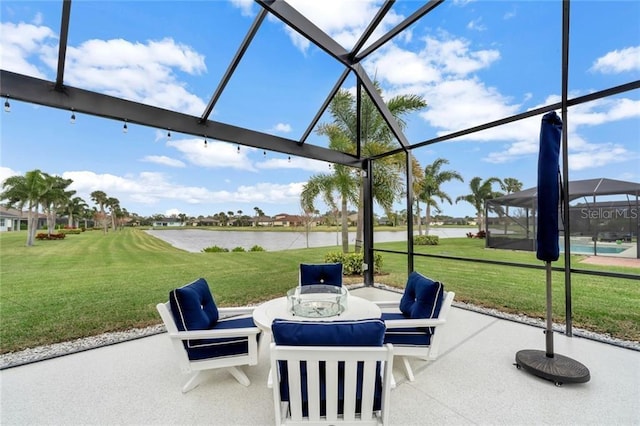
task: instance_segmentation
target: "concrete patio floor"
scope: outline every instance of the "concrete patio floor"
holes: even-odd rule
[[[454,307],[449,316],[449,323],[438,359],[430,362],[412,361],[416,378],[413,383],[406,380],[399,361],[395,365],[396,388],[391,393],[390,419],[393,425],[452,425],[481,424],[528,425],[539,424],[562,425],[640,425],[640,352],[578,337],[569,338],[559,333],[554,334],[555,353],[575,359],[590,369],[591,379],[588,383],[557,386],[513,366],[516,352],[523,349],[545,349],[543,329]],[[268,352],[262,349],[259,366],[244,367],[252,383],[248,388],[239,384],[225,371],[211,371],[198,388],[184,395],[180,390],[186,378],[178,369],[169,340],[165,333],[0,371],[0,425],[30,424],[163,424],[268,425],[274,423],[272,390],[267,388]],[[380,289],[362,288],[351,291],[356,295],[375,300],[392,300],[400,295]]]

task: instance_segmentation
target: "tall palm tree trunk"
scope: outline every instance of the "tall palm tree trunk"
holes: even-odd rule
[[[348,205],[346,197],[342,197],[341,206],[342,211],[341,215],[342,235],[342,245],[343,253],[348,253]]]

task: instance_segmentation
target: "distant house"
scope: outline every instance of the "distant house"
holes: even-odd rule
[[[0,232],[17,231],[21,229],[21,222],[25,230],[27,228],[28,214],[27,212],[16,209],[0,206]],[[46,226],[46,216],[40,213],[38,216],[38,220],[37,227],[40,228]]]
[[[302,216],[285,214],[286,213],[282,213],[277,215],[273,218],[273,226],[288,227],[299,227],[304,226],[305,221]]]
[[[5,211],[0,211],[0,232],[5,232],[19,230],[20,228],[20,217],[13,213]]]
[[[180,227],[185,226],[185,222],[181,222],[179,218],[175,218],[172,217],[168,218],[163,218],[159,220],[154,220],[153,223],[152,227]]]
[[[268,216],[261,216],[254,218],[252,222],[252,226],[257,227],[269,227],[274,226],[274,220],[272,217]]]

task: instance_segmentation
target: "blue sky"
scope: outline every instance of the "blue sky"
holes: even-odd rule
[[[146,127],[130,124],[125,134],[121,122],[77,114],[75,124],[70,123],[71,112],[11,101],[11,113],[1,112],[0,180],[35,169],[73,179],[72,188],[91,205],[90,193],[97,189],[119,199],[122,207],[142,215],[182,213],[193,216],[240,210],[251,215],[257,206],[269,215],[285,212],[299,215],[299,193],[312,174],[331,172],[325,163],[244,147],[209,140],[207,149],[201,138]],[[559,101],[561,92],[561,1],[456,1],[445,2],[362,63],[371,77],[380,81],[385,99],[397,94],[423,95],[429,107],[406,118],[406,137],[414,143]],[[259,9],[252,1],[206,1],[73,2],[64,84],[200,116]],[[295,139],[301,137],[343,69],[331,57],[272,18],[266,19],[211,115],[210,119]],[[572,1],[569,97],[577,96],[640,79],[640,1]],[[568,109],[569,180],[605,177],[640,182],[640,94],[637,90]],[[423,168],[439,157],[449,160],[448,169],[459,171],[466,182],[449,182],[442,187],[452,198],[469,193],[468,182],[474,177],[518,178],[527,188],[535,185],[540,116],[413,151]],[[54,81],[62,1],[1,1],[1,68]],[[382,3],[377,1],[288,1],[347,49],[352,46]],[[373,39],[392,28],[422,5],[421,1],[397,1]],[[454,216],[475,216],[472,206],[463,202],[442,205],[442,213]],[[314,133],[307,142],[326,147],[328,141]],[[354,80],[349,78],[343,87],[353,91]],[[323,213],[327,208],[318,201],[317,208]]]

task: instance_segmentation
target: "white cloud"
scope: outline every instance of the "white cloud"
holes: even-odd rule
[[[631,151],[620,144],[605,141],[589,142],[583,137],[581,129],[621,120],[640,117],[640,101],[624,99],[602,99],[579,105],[569,109],[568,118],[568,136],[569,157],[568,164],[570,170],[581,170],[603,166],[609,164],[631,161],[637,161],[640,153]],[[525,120],[495,129],[501,139],[513,138],[514,142],[508,143],[502,151],[492,152],[484,160],[491,163],[502,163],[511,162],[525,156],[534,156],[538,153],[540,117],[532,117]],[[557,100],[557,95],[547,98],[547,104]],[[512,128],[513,132],[506,132],[507,128]],[[525,140],[521,135],[529,135]]]
[[[123,207],[133,202],[151,206],[168,201],[174,204],[184,203],[194,205],[204,205],[238,203],[284,204],[291,203],[297,203],[305,182],[294,182],[286,184],[279,184],[264,182],[246,186],[240,186],[234,190],[213,191],[205,187],[199,186],[186,186],[172,183],[167,175],[160,173],[143,172],[133,176],[118,176],[110,174],[98,174],[88,171],[71,171],[63,173],[62,177],[74,180],[69,189],[76,190],[78,195],[92,205],[90,193],[96,190],[104,191],[108,196],[118,198]],[[183,212],[175,208],[176,213]]]
[[[134,43],[121,39],[102,40],[96,39],[88,40],[77,46],[68,46],[65,73],[65,78],[71,85],[131,100],[195,115],[200,115],[206,105],[201,99],[187,90],[184,83],[179,81],[177,70],[194,76],[206,72],[204,57],[190,47],[176,42],[171,38],[156,41],[151,40],[145,43]],[[57,63],[57,49],[48,49],[44,60],[53,70]]]
[[[479,71],[488,68],[501,57],[499,50],[475,50],[468,40],[454,37],[444,32],[439,32],[437,36],[426,36],[422,50],[409,51],[397,44],[392,43],[374,54],[365,64],[369,73],[376,73],[378,79],[389,84],[385,88],[385,95],[413,93],[423,96],[429,107],[418,115],[437,130],[437,134],[442,135],[517,114],[522,106],[501,93],[497,88],[488,86],[475,74]],[[583,138],[580,130],[587,126],[594,126],[618,120],[640,117],[640,101],[624,98],[599,100],[571,108],[569,118],[569,165],[572,170],[579,170],[627,160],[638,157],[638,153],[631,152],[622,145],[605,141],[588,141]],[[491,163],[506,163],[529,157],[535,157],[538,152],[540,117],[538,116],[461,137],[456,140],[478,141],[502,144],[501,148],[486,155],[482,160]],[[548,96],[541,106],[560,101],[559,95]],[[534,96],[530,93],[522,93],[522,102],[526,102]]]
[[[182,211],[178,209],[172,208],[174,209],[169,209],[165,211],[165,217],[177,217],[180,213],[181,215]]]
[[[251,16],[253,15],[253,11],[252,9],[254,2],[253,0],[230,0],[233,6],[234,6],[240,9],[243,16]]]
[[[150,40],[144,43],[136,43],[121,39],[102,40],[98,39],[87,40],[77,46],[68,44],[65,67],[65,82],[74,86],[193,115],[200,115],[206,106],[205,102],[187,89],[186,84],[180,81],[179,72],[197,76],[207,71],[203,55],[199,53],[189,46],[175,42],[171,37],[158,40]],[[1,65],[3,69],[43,79],[51,79],[57,69],[58,47],[58,36],[49,27],[23,23],[0,23],[0,29],[3,39],[0,54]],[[38,66],[36,58],[42,61],[45,66]],[[36,15],[34,22],[40,21]]]
[[[0,166],[0,187],[8,177],[19,175],[23,174],[14,170],[10,168],[2,166]]]
[[[622,146],[614,144],[602,144],[598,145],[589,145],[579,152],[573,153],[569,153],[569,160],[568,162],[570,170],[581,170],[603,166],[609,164],[619,163],[629,161],[631,153]],[[639,157],[635,154],[635,162]]]
[[[470,49],[470,41],[460,38],[454,38],[446,36],[439,39],[434,37],[427,37],[425,40],[425,49],[421,53],[426,59],[442,68],[444,72],[459,76],[464,76],[489,67],[494,62],[501,58],[498,50],[480,50],[474,51]]]
[[[23,23],[16,24],[3,22],[0,25],[0,34],[2,34],[2,44],[0,44],[0,65],[2,69],[43,79],[47,77],[45,71],[39,68],[32,63],[31,59],[42,54],[43,49],[57,47],[57,37],[53,31],[48,27]]]
[[[179,151],[189,163],[199,166],[210,168],[230,168],[249,171],[257,171],[248,157],[248,153],[256,150],[254,148],[242,147],[238,153],[237,146],[228,143],[211,140],[207,140],[207,145],[204,144],[204,139],[183,139],[179,140],[171,140],[167,141],[166,145]]]
[[[519,105],[509,105],[509,99],[505,97],[494,88],[485,86],[477,77],[467,79],[451,79],[436,85],[425,87],[422,92],[429,105],[428,109],[420,115],[433,126],[443,130],[437,133],[441,135],[453,131],[467,128],[514,114],[518,111]],[[486,134],[469,135],[469,138],[487,140]]]
[[[432,63],[419,52],[414,52],[403,49],[393,44],[391,44],[381,52],[373,54],[365,65],[370,74],[376,73],[378,79],[383,79],[393,85],[401,85],[427,83],[432,83],[442,80],[441,71]],[[397,64],[402,64],[401,68]]]
[[[276,158],[267,160],[256,164],[257,168],[267,170],[298,169],[310,171],[315,173],[320,172],[329,172],[329,164],[321,161],[298,157],[291,157],[291,159],[285,158]]]
[[[269,131],[272,132],[285,133],[289,133],[293,130],[290,124],[281,123],[277,123],[276,125],[272,127]]]
[[[259,183],[255,185],[245,186],[240,186],[232,195],[233,201],[242,202],[254,202],[274,204],[294,203],[298,201],[303,187],[306,182],[294,182],[286,184],[263,183]]]
[[[346,49],[352,48],[379,9],[379,0],[361,0],[355,1],[333,0],[318,1],[298,0],[286,0],[290,5],[306,17]],[[385,17],[369,39],[375,41],[393,26],[400,22],[403,18],[391,10]],[[309,47],[310,43],[288,27],[286,29],[293,44],[302,52],[306,52]]]
[[[487,29],[485,25],[482,24],[482,18],[480,17],[476,19],[471,21],[467,24],[467,29],[478,31],[484,31]]]
[[[62,177],[74,180],[68,189],[77,190],[78,195],[90,203],[90,193],[96,190],[104,191],[107,195],[118,198],[124,207],[131,202],[146,204],[155,204],[162,200],[169,200],[194,204],[209,201],[214,198],[214,193],[203,187],[185,186],[173,184],[168,180],[167,176],[161,173],[144,172],[131,176],[118,176],[110,174],[99,174],[89,171],[72,171],[63,173]]]
[[[185,167],[185,163],[179,160],[175,159],[165,156],[150,155],[142,158],[141,161],[154,163],[164,165],[171,167],[181,167],[179,168]]]
[[[613,74],[631,71],[640,71],[640,46],[635,46],[609,52],[595,61],[590,70],[594,72],[599,72],[605,74]]]

